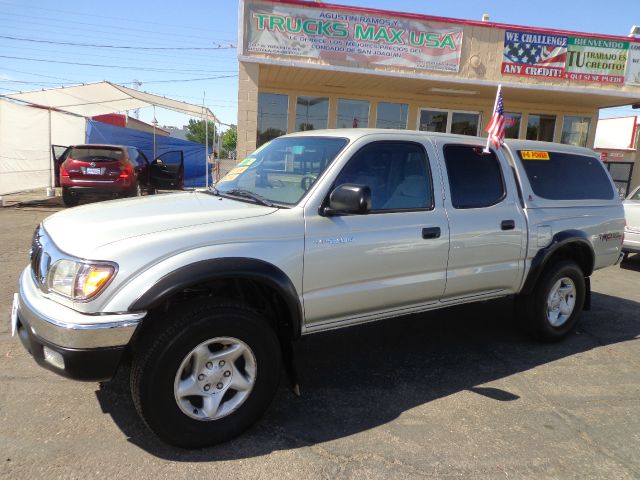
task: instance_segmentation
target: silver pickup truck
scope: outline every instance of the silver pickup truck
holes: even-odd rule
[[[539,339],[554,341],[567,336],[590,301],[589,277],[594,270],[615,264],[620,258],[625,224],[623,208],[609,176],[594,152],[566,145],[510,140],[499,150],[483,151],[483,138],[404,131],[355,129],[298,133],[277,138],[247,157],[210,190],[113,201],[69,209],[48,217],[34,232],[30,264],[22,273],[11,319],[16,333],[38,363],[59,374],[81,380],[109,380],[123,362],[130,363],[131,392],[137,410],[151,430],[168,443],[184,447],[200,447],[229,439],[254,423],[269,406],[284,369],[296,385],[293,344],[300,336],[396,316],[516,294],[518,310],[515,320]]]

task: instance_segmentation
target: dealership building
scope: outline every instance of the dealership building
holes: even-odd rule
[[[635,36],[614,36],[493,23],[486,16],[480,21],[454,19],[407,13],[375,10],[296,0],[245,0],[240,2],[238,52],[239,56],[238,153],[241,158],[271,138],[300,130],[331,128],[395,128],[485,136],[484,129],[491,117],[498,85],[502,85],[507,137],[551,141],[593,147],[599,109],[640,103],[640,39]]]

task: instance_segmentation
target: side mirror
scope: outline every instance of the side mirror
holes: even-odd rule
[[[369,212],[371,208],[371,191],[369,186],[353,184],[342,184],[334,189],[329,196],[329,205],[321,210],[321,214],[326,216],[344,214],[365,214]]]

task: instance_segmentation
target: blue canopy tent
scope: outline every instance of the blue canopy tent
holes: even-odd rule
[[[190,188],[205,187],[205,145],[166,136],[155,135],[155,142],[156,157],[168,151],[179,150],[183,152],[184,160],[184,186]],[[142,150],[151,162],[154,158],[154,138],[153,134],[103,123],[93,120],[88,120],[86,130],[86,143],[95,144],[110,144],[135,146]],[[213,149],[209,148],[208,154],[212,153]]]

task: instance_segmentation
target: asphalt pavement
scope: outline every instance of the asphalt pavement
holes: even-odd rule
[[[21,203],[0,210],[0,341],[0,478],[123,478],[316,479],[477,478],[640,479],[640,254],[617,266],[598,271],[593,278],[593,310],[584,313],[578,330],[562,343],[544,345],[528,339],[514,326],[512,302],[508,299],[399,318],[353,328],[305,337],[297,347],[303,397],[295,397],[284,382],[265,418],[241,437],[222,445],[192,452],[161,444],[140,422],[129,397],[126,370],[110,383],[83,383],[67,380],[37,366],[16,338],[10,338],[8,318],[19,273],[28,262],[29,241],[37,222],[61,208],[56,200]]]

